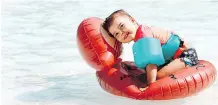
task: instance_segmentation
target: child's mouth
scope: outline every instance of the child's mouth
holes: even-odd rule
[[[126,35],[125,33],[124,40],[128,37],[129,33],[129,31]]]

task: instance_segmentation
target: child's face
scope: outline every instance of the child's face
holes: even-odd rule
[[[115,17],[115,18],[109,29],[109,32],[119,41],[123,43],[127,43],[133,40],[135,36],[137,28],[138,28],[138,26],[134,20],[128,16],[124,15],[119,16]]]

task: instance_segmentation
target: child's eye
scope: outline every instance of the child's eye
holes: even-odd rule
[[[117,37],[118,33],[117,31],[114,35],[114,37]]]
[[[123,28],[124,26],[124,24],[123,24],[119,27]]]

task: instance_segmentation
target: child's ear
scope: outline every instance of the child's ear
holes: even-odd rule
[[[135,20],[134,18],[130,17],[130,18],[132,22],[132,23],[137,24],[138,24]]]
[[[130,17],[130,18],[132,22],[133,23],[137,25],[139,24],[136,22],[134,18]]]
[[[131,17],[130,18],[132,22],[135,22],[135,19]]]

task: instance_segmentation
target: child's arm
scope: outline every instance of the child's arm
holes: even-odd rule
[[[157,27],[150,26],[150,27],[152,31],[153,37],[158,39],[162,42],[160,43],[166,43],[170,37],[171,35],[171,31],[169,31],[169,30]]]
[[[173,31],[172,31],[162,28],[150,26],[151,29],[153,34],[153,37],[159,39],[160,40],[162,44],[167,42],[170,37],[172,33],[179,35],[179,34]],[[184,41],[184,37],[183,39],[181,36],[179,36],[184,43],[183,45],[185,46],[181,47],[182,50],[186,50],[188,46],[187,42]]]

